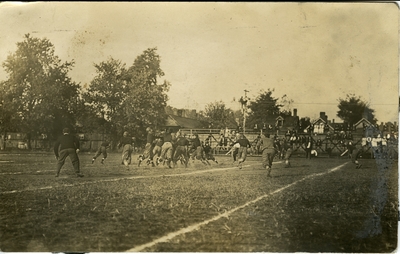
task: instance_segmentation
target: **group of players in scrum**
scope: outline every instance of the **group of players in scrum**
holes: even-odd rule
[[[143,152],[138,158],[138,165],[139,167],[144,160],[147,165],[150,165],[154,167],[160,164],[166,164],[170,169],[178,163],[178,161],[186,167],[187,167],[190,159],[193,161],[198,160],[206,165],[210,165],[209,161],[213,161],[218,164],[218,162],[213,155],[211,146],[210,144],[200,140],[198,134],[194,134],[194,137],[189,139],[186,134],[179,131],[173,134],[172,130],[168,129],[159,133],[155,133],[154,130],[149,127],[145,130],[147,131],[146,144]],[[131,149],[129,149],[130,153],[126,153],[127,148],[124,148],[122,158],[124,165],[130,165]],[[121,141],[119,147],[127,144],[121,144]]]
[[[198,134],[188,135],[180,131],[174,133],[169,129],[156,134],[153,129],[147,128],[146,144],[143,153],[138,156],[138,168],[143,162],[154,167],[165,163],[170,169],[179,162],[187,168],[189,161],[199,160],[206,165],[210,165],[210,161],[218,162],[212,153],[214,153],[209,137],[204,141],[200,141]],[[280,158],[285,158],[286,166],[290,166],[289,158],[290,158],[292,149],[288,142],[283,143],[282,149],[275,136],[263,135],[260,139],[260,143],[262,147],[263,167],[267,169],[269,174],[272,166],[272,162],[277,153]],[[240,169],[245,161],[248,153],[252,146],[249,140],[242,133],[237,133],[232,141],[232,149],[226,154],[231,154],[234,164],[237,164]],[[126,131],[123,138],[120,141],[118,147],[123,147],[122,156],[122,163],[127,166],[131,164],[131,155],[133,150],[131,144],[131,139]],[[96,155],[92,161],[94,162]]]
[[[210,165],[210,161],[218,162],[214,156],[214,152],[209,137],[204,141],[200,141],[198,134],[188,135],[180,131],[174,133],[170,129],[157,133],[149,127],[147,130],[146,144],[143,153],[138,156],[138,168],[143,162],[153,167],[166,164],[170,169],[179,162],[187,168],[190,159],[193,163],[196,159],[206,165]],[[317,152],[314,148],[315,144],[311,136],[306,136],[301,139],[295,137],[295,135],[287,135],[280,139],[274,135],[258,135],[256,139],[251,143],[243,134],[236,133],[235,137],[231,140],[230,149],[226,155],[230,154],[234,164],[237,164],[240,169],[248,154],[257,151],[257,154],[262,154],[262,167],[268,170],[269,177],[274,158],[281,159],[285,161],[285,167],[291,167],[290,159],[295,147],[299,143],[304,144],[307,159],[318,156]],[[126,131],[117,146],[122,149],[122,164],[127,166],[131,164],[131,157],[133,150],[132,137],[130,137]],[[361,144],[360,148],[351,142],[347,142],[346,149],[348,155],[357,168],[361,167],[359,159],[368,144]],[[102,146],[110,143],[104,142],[95,155],[92,160],[92,164],[98,156],[103,153],[102,164],[107,156],[106,154],[107,147]]]

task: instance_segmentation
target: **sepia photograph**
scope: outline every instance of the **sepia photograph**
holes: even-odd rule
[[[397,2],[9,2],[0,2],[0,249],[2,253],[21,252],[63,253],[184,252],[347,253],[394,253],[398,250],[399,208],[398,146],[399,114],[399,6]]]

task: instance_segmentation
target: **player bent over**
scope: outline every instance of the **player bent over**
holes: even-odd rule
[[[215,157],[214,157],[212,148],[209,143],[206,143],[203,147],[204,152],[205,154],[205,158],[208,164],[210,165],[209,160],[214,161],[217,165],[218,163],[218,162]]]
[[[163,162],[163,161],[167,163],[168,168],[172,168],[171,164],[172,158],[172,153],[173,149],[172,144],[172,130],[168,129],[167,130],[163,136],[163,142],[164,142],[161,148],[161,157],[159,160],[159,162]]]
[[[77,154],[79,152],[80,144],[78,139],[74,136],[70,135],[70,130],[67,128],[63,128],[63,135],[59,137],[55,143],[54,147],[54,151],[57,162],[57,171],[55,177],[59,177],[60,171],[65,162],[65,158],[69,157],[73,165],[75,172],[78,177],[82,177],[84,176],[80,171],[80,163],[79,158]]]
[[[192,141],[192,145],[190,149],[191,153],[191,157],[193,164],[195,160],[195,159],[200,160],[203,164],[208,165],[207,161],[206,163],[206,158],[205,158],[203,146],[199,138],[198,134],[195,134],[195,138]]]
[[[188,152],[189,141],[186,137],[186,134],[182,134],[184,135],[179,136],[176,141],[176,145],[175,152],[173,157],[173,161],[174,165],[176,165],[178,160],[182,160],[180,161],[185,165],[185,169],[187,166],[189,161],[189,157]]]
[[[106,159],[108,155],[107,153],[107,149],[110,145],[110,142],[106,140],[107,141],[102,142],[95,155],[92,159],[92,165],[95,162],[96,158],[102,154],[103,154],[102,161],[101,159],[101,164],[104,164],[104,160]]]
[[[138,166],[140,166],[141,162],[147,158],[147,165],[152,164],[153,167],[154,165],[154,164],[152,160],[153,156],[154,140],[155,139],[153,131],[149,126],[146,130],[147,132],[146,143],[144,151],[142,155],[139,155],[138,161],[139,159]]]
[[[360,168],[361,168],[362,165],[359,160],[360,159],[363,152],[363,147],[357,148],[356,145],[352,145],[351,154],[351,162],[355,164],[357,169]]]

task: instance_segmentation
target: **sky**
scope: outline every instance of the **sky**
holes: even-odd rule
[[[171,83],[168,105],[178,108],[204,110],[207,104],[222,101],[228,107],[235,110],[241,108],[238,99],[246,94],[253,102],[261,92],[273,89],[273,97],[279,98],[285,95],[293,101],[291,108],[296,108],[300,117],[318,118],[320,112],[326,112],[329,120],[342,121],[336,116],[339,98],[345,98],[347,94],[354,94],[361,97],[373,109],[379,122],[398,122],[399,110],[399,38],[398,5],[394,3],[329,3],[227,2],[33,2],[29,3],[3,2],[0,6],[0,63],[16,50],[16,43],[24,40],[23,36],[28,33],[35,37],[49,39],[55,47],[55,53],[64,61],[74,61],[75,65],[70,72],[70,78],[84,86],[96,76],[94,65],[113,57],[131,67],[136,57],[149,48],[156,48],[161,58],[161,68],[165,74],[159,82],[166,80]],[[0,66],[0,80],[6,80],[7,74]]]

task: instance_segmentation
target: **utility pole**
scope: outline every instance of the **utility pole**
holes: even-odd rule
[[[243,134],[245,134],[246,128],[245,130],[246,121],[246,117],[247,103],[248,99],[247,97],[247,93],[249,92],[248,90],[244,90],[245,94],[244,99],[242,96],[241,99],[238,101],[241,103],[243,115]]]

